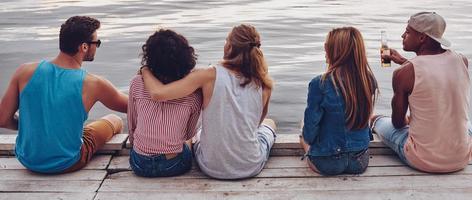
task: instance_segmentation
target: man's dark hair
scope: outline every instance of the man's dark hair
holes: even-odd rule
[[[60,50],[65,53],[71,55],[75,55],[78,51],[78,46],[84,43],[92,41],[93,37],[93,33],[100,28],[100,22],[96,19],[90,17],[84,16],[75,16],[68,19],[65,23],[61,25],[59,40],[60,44]]]
[[[180,79],[184,77],[195,67],[197,58],[193,47],[190,46],[186,38],[179,34],[171,30],[164,29],[160,29],[149,37],[146,42],[142,47],[142,59],[141,64],[148,67],[154,76],[164,83],[169,83]]]

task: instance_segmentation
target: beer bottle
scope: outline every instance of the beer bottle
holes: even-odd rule
[[[391,61],[390,59],[386,59],[382,58],[382,55],[390,55],[390,49],[388,48],[387,41],[387,35],[385,30],[381,31],[381,46],[380,50],[381,56],[381,66],[384,67],[391,67]]]

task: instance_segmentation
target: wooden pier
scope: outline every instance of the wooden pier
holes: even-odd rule
[[[57,175],[47,175],[34,173],[27,170],[15,159],[13,150],[16,135],[2,135],[0,137],[0,200],[21,199],[51,199],[102,200],[140,199],[144,200],[183,199],[195,200],[200,199],[252,199],[303,199],[408,199],[472,199],[472,163],[464,170],[449,174],[428,174],[414,170],[402,164],[396,156],[377,139],[370,143],[371,157],[367,171],[361,175],[344,175],[328,177],[323,177],[313,172],[307,167],[306,162],[300,160],[302,150],[298,143],[298,135],[278,135],[277,141],[272,150],[269,160],[264,169],[258,176],[249,179],[226,181],[212,179],[202,174],[195,164],[191,171],[181,176],[165,178],[145,178],[134,175],[129,166],[129,142],[127,142],[127,134],[116,135],[101,151],[86,168],[73,173]]]

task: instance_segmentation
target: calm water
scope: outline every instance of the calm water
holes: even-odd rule
[[[444,16],[448,24],[445,35],[453,44],[452,48],[472,59],[472,3],[468,0],[423,0],[419,1],[405,0],[293,0],[251,1],[247,0],[233,1],[226,0],[204,1],[191,0],[179,1],[169,0],[154,2],[142,0],[95,0],[91,1],[77,0],[62,1],[48,0],[1,0],[0,6],[0,93],[3,94],[10,78],[17,66],[21,63],[53,58],[58,52],[58,35],[60,24],[72,15],[88,15],[98,18],[102,23],[102,27],[99,31],[99,38],[104,42],[98,51],[94,62],[84,63],[84,68],[93,73],[106,77],[122,90],[127,90],[129,81],[139,66],[140,47],[148,36],[158,27],[171,28],[184,35],[196,49],[199,56],[198,65],[216,64],[221,58],[225,38],[231,27],[243,23],[250,23],[256,26],[262,36],[262,47],[269,65],[269,70],[276,83],[271,102],[269,116],[277,121],[281,133],[296,133],[299,121],[303,116],[306,98],[307,84],[311,78],[325,70],[323,45],[326,33],[334,27],[347,26],[354,26],[360,29],[365,39],[370,63],[381,86],[381,96],[376,108],[379,113],[390,114],[391,84],[391,74],[396,65],[388,69],[379,68],[378,50],[380,43],[380,29],[386,30],[389,36],[391,47],[401,49],[401,36],[409,16],[420,11],[435,11]],[[95,119],[109,111],[99,104],[89,113],[89,119]],[[405,57],[414,57],[412,53],[405,53]]]

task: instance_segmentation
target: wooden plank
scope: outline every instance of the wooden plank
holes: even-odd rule
[[[11,180],[5,181],[1,180],[0,183],[0,194],[7,192],[46,192],[44,193],[51,192],[66,192],[85,193],[94,192],[98,190],[102,181],[87,181],[65,180]]]
[[[154,179],[167,180],[171,181],[185,179],[207,179],[211,178],[209,177],[204,174],[199,170],[195,169],[191,169],[190,171],[184,174],[178,176],[168,177],[152,177],[147,179]],[[140,177],[133,173],[135,172],[132,171],[124,171],[120,172],[114,173],[108,175],[113,175],[112,179],[113,178],[131,177],[140,178],[146,178],[144,177]],[[109,178],[111,177],[106,177]]]
[[[275,149],[300,149],[302,148],[299,143],[299,138],[298,134],[278,134],[277,137],[273,147]],[[369,147],[386,147],[381,141],[375,133],[374,136],[374,140],[370,142]]]
[[[107,169],[109,173],[114,173],[124,171],[130,171],[132,170],[129,163],[129,156],[115,156],[111,161]],[[192,169],[198,169],[198,166],[194,159],[193,161],[192,165]]]
[[[129,137],[126,142],[125,148],[130,149],[132,148],[132,146],[130,142]]]
[[[152,193],[130,192],[99,192],[94,200],[127,200],[131,199],[148,200],[181,200],[185,199],[194,200],[221,200],[222,193],[210,192],[178,192],[174,193],[164,192]]]
[[[276,140],[274,144],[273,149],[300,149],[302,148],[299,143],[299,138],[298,134],[278,134]],[[378,139],[378,135],[374,134],[374,141],[371,141],[369,147],[387,147]],[[125,147],[129,149],[132,147],[129,141],[129,140],[126,141],[126,145]]]
[[[128,136],[128,134],[117,134],[113,136],[111,140],[107,142],[101,150],[105,151],[110,150],[116,151],[124,148],[124,145],[127,140]],[[15,146],[16,138],[17,135],[9,134],[7,135],[0,135],[0,150],[5,151],[10,151],[14,150]]]
[[[427,173],[415,170],[406,166],[398,166],[394,167],[370,167],[362,174],[357,175],[349,174],[345,174],[339,175],[336,177],[375,177],[398,176],[412,176],[429,175],[433,175]],[[256,177],[261,178],[298,178],[317,177],[322,176],[312,171],[310,168],[306,167],[304,168],[271,168],[262,170]],[[472,165],[468,165],[465,169],[451,174],[462,175],[472,175]]]
[[[103,151],[110,150],[120,150],[124,148],[125,142],[126,142],[128,138],[128,134],[123,134],[117,134],[113,136],[111,140],[107,142],[101,150],[105,150]]]
[[[248,200],[261,199],[284,200],[308,200],[306,199],[314,200],[337,199],[355,200],[378,199],[401,200],[431,200],[454,199],[469,199],[472,194],[472,190],[464,189],[424,189],[418,190],[378,190],[366,192],[367,191],[319,191],[315,192],[309,191],[286,191],[274,193],[272,192],[232,192],[230,191],[224,192],[148,192],[144,193],[140,192],[98,192],[96,200],[120,200],[129,199],[152,200],[158,199],[179,200],[184,199],[201,200]]]
[[[95,195],[95,193],[94,192],[84,193],[33,193],[27,192],[29,193],[0,193],[0,200],[10,200],[14,199],[31,200],[41,200],[48,199],[67,200],[93,200]]]
[[[5,135],[0,135],[0,150],[7,151],[9,151],[14,150],[14,146],[16,139],[16,134],[7,134]]]
[[[124,171],[131,171],[131,168],[129,162],[129,156],[116,156],[111,159],[110,164],[107,169],[110,173],[114,173]]]
[[[168,179],[152,179],[133,176],[117,176],[118,174],[130,172],[120,172],[122,173],[113,174],[104,181],[99,191],[116,192],[133,192],[162,191],[166,192],[175,191],[187,192],[216,191],[252,191],[256,192],[269,191],[275,192],[286,191],[296,191],[300,190],[311,191],[357,191],[361,190],[367,192],[381,190],[436,189],[472,189],[472,175],[449,175],[401,176],[379,177],[365,177],[361,176],[345,177],[296,178],[287,178],[283,179],[277,178],[256,178],[234,181],[225,181],[210,179],[197,179],[193,180],[189,179],[184,181]]]
[[[415,170],[406,166],[397,166],[393,167],[370,167],[362,174],[345,174],[339,175],[336,177],[374,177],[397,176],[415,176],[434,175]],[[282,180],[281,178],[298,178],[319,177],[323,177],[309,168],[305,165],[304,167],[290,168],[266,168],[261,171],[262,172],[255,177],[260,178],[278,178]],[[195,179],[197,178],[202,179],[209,178],[200,171],[196,169],[192,169],[191,171],[185,174],[171,178],[174,179]],[[136,176],[131,171],[124,172],[113,174],[113,178],[123,178]],[[472,165],[469,165],[466,169],[450,174],[461,175],[472,175]]]
[[[274,157],[269,157],[267,164],[263,167],[266,169],[294,168],[306,168],[307,166],[306,160],[300,160],[301,156],[276,156]],[[369,163],[369,167],[390,166],[405,166],[396,156],[392,155],[371,155]],[[124,171],[131,171],[129,163],[129,156],[115,156],[111,161],[108,168],[109,172],[114,173]],[[198,167],[194,162],[194,168]]]
[[[109,164],[111,160],[112,155],[96,155],[92,158],[91,162],[83,169],[92,170],[102,170],[106,169]],[[14,157],[9,157],[5,158],[0,158],[0,170],[4,169],[8,170],[17,169],[27,169]]]
[[[40,181],[44,180],[45,181],[100,181],[106,177],[107,173],[105,170],[80,170],[75,172],[62,174],[41,174],[29,171],[30,170],[0,170],[0,178],[1,176],[0,184],[8,184],[9,181],[26,181],[31,180]]]

